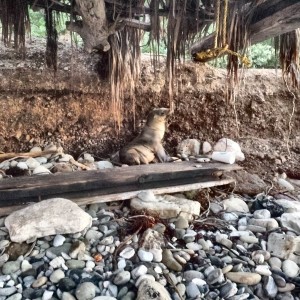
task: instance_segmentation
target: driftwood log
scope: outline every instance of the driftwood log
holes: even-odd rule
[[[221,176],[225,172],[242,169],[237,165],[228,165],[220,163],[206,163],[201,165],[193,162],[180,162],[176,163],[168,163],[145,165],[90,171],[86,172],[82,171],[71,173],[60,173],[45,175],[37,175],[4,179],[0,181],[0,216],[28,203],[56,197],[61,197],[73,200],[79,204],[88,204],[100,202],[105,202],[129,199],[135,197],[140,191],[151,190],[156,194],[180,192],[228,184],[235,180]]]

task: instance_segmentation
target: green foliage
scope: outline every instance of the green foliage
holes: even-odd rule
[[[275,50],[274,46],[271,45],[271,40],[260,43],[259,43],[250,47],[250,49],[249,54],[250,52],[249,58],[251,59],[253,68],[273,68],[277,67],[278,63],[275,54]]]
[[[30,21],[31,25],[31,35],[35,37],[45,37],[46,35],[46,31],[45,22],[44,13],[40,11],[34,11],[30,9],[29,12]]]

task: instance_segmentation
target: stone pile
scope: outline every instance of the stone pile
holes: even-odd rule
[[[46,200],[31,207],[32,211],[41,212],[39,219],[18,211],[0,221],[0,300],[42,299],[85,300],[107,300],[120,299],[124,300],[171,299],[226,299],[230,300],[257,299],[299,300],[300,280],[300,203],[289,199],[277,199],[261,194],[253,198],[234,195],[222,201],[215,199],[210,204],[210,213],[207,217],[194,216],[193,220],[186,215],[166,216],[165,212],[155,212],[163,218],[160,222],[150,216],[132,215],[129,206],[108,206],[104,204],[93,204],[86,207],[79,216],[78,208],[67,209],[68,200],[62,199]],[[139,200],[155,197],[150,193],[141,195]],[[79,226],[68,224],[72,218],[78,223],[85,219]],[[132,232],[125,232],[129,225],[138,227]],[[60,209],[64,218],[54,219]],[[184,198],[181,194],[173,198]],[[170,208],[172,197],[169,196]],[[148,227],[143,225],[148,222]]]
[[[113,168],[113,164],[109,160],[99,161],[95,161],[94,157],[90,154],[86,153],[81,156],[77,161],[69,154],[63,153],[63,149],[52,144],[47,146],[43,149],[40,147],[34,147],[29,151],[32,153],[52,151],[54,154],[46,154],[41,156],[35,157],[17,157],[13,159],[9,159],[5,160],[0,163],[0,179],[7,175],[15,176],[28,175],[42,175],[54,173],[67,173],[76,171],[84,169],[85,170],[91,170]]]

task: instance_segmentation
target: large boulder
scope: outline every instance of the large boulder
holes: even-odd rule
[[[54,199],[45,200],[17,211],[9,215],[5,220],[5,225],[9,231],[10,237],[13,242],[21,243],[25,241],[51,235],[62,234],[67,234],[79,232],[91,226],[92,220],[91,216],[83,211],[77,204],[69,200],[61,198],[52,198]]]

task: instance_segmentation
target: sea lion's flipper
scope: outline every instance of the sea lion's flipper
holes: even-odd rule
[[[120,161],[125,164],[132,165],[140,165],[140,156],[135,149],[121,149],[120,154]]]
[[[166,162],[170,161],[170,157],[167,153],[164,148],[161,144],[158,144],[156,147],[156,152],[155,154],[158,159],[162,164],[162,162]]]

